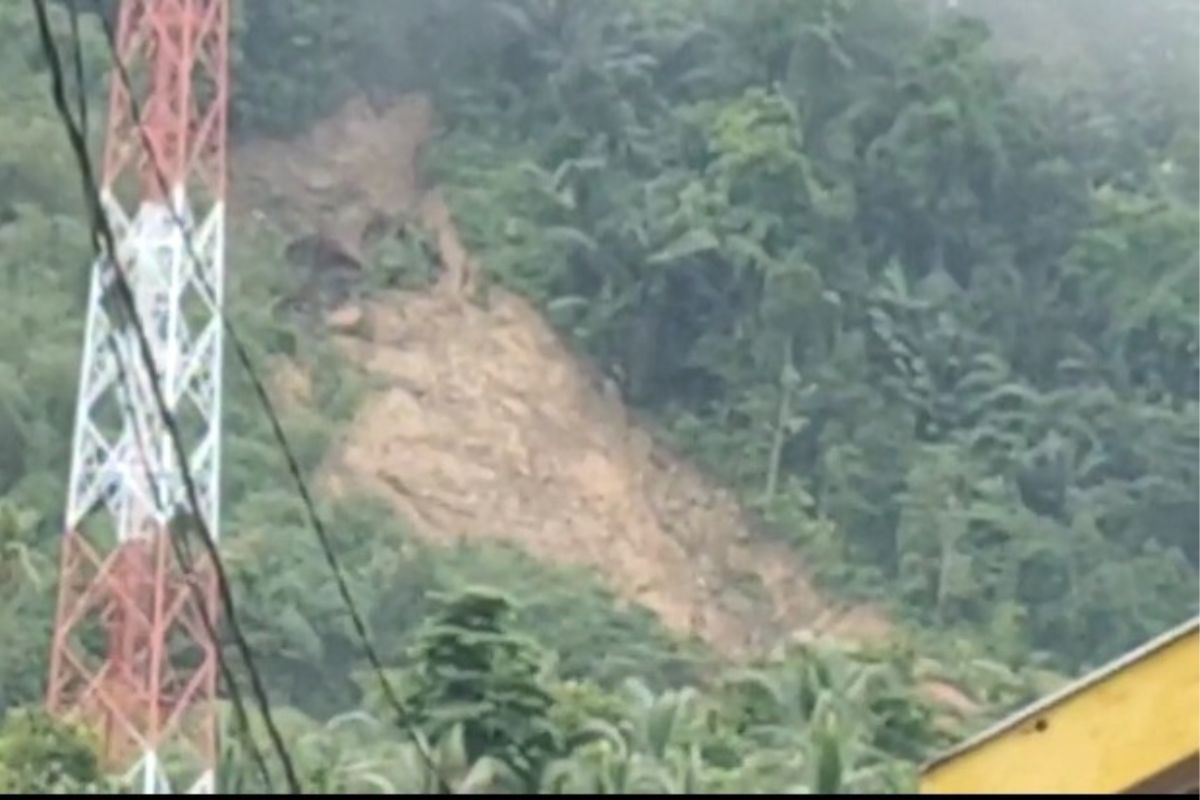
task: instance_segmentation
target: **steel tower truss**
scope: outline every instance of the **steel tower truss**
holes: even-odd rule
[[[116,254],[105,253],[93,266],[77,405],[48,692],[51,713],[83,722],[100,735],[110,766],[129,770],[145,793],[216,790],[218,644],[209,633],[217,625],[219,605],[215,574],[199,543],[174,446],[160,414],[132,327],[114,289],[115,270],[122,270],[132,289],[167,405],[177,420],[204,520],[215,539],[219,530],[220,433],[225,175],[229,7],[227,0],[121,0],[115,48],[129,80],[112,71],[101,201],[116,240]]]

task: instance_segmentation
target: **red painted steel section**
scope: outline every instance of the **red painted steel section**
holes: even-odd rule
[[[141,198],[158,200],[162,189],[147,153],[152,151],[169,188],[184,187],[193,207],[224,197],[228,101],[228,0],[122,0],[117,30],[117,49],[131,79],[142,122],[139,132],[125,84],[116,76],[111,79],[108,135],[106,141],[103,179],[105,188],[119,187],[123,176],[134,172],[140,179]]]
[[[182,746],[201,764],[216,766],[215,690],[217,675],[216,650],[206,633],[204,614],[215,622],[219,605],[215,573],[207,559],[198,556],[187,571],[180,569],[165,534],[131,541],[102,554],[81,533],[70,532],[64,537],[57,613],[48,696],[50,710],[57,715],[81,720],[102,735],[105,759],[114,767],[128,766],[144,752]]]

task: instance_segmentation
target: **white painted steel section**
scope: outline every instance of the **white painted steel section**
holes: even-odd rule
[[[223,206],[217,203],[198,226],[192,222],[186,203],[177,197],[175,211],[158,203],[144,203],[129,226],[113,226],[122,232],[116,247],[158,370],[165,403],[183,427],[185,449],[207,527],[218,537],[220,405],[223,340],[220,313],[223,300]],[[159,416],[134,329],[124,321],[124,309],[115,293],[114,265],[104,257],[93,268],[81,372],[68,494],[66,528],[73,529],[101,506],[111,518],[119,541],[146,535],[189,506],[169,433]],[[117,212],[109,218],[124,218],[110,195],[104,204]],[[119,409],[119,423],[103,418]],[[189,239],[196,263],[189,257]]]

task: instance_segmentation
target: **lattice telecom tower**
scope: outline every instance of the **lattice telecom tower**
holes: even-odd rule
[[[228,86],[228,0],[121,0],[114,53],[127,70],[128,83],[117,69],[112,73],[101,197],[118,251],[101,257],[93,267],[77,406],[48,694],[51,713],[84,721],[101,735],[110,765],[133,770],[144,792],[214,792],[217,751],[217,648],[204,621],[217,625],[218,593],[213,567],[193,540],[187,565],[179,563],[169,538],[186,526],[196,535],[175,450],[157,407],[134,333],[114,292],[114,269],[124,270],[134,294],[167,403],[178,422],[205,522],[215,539],[218,530],[225,168]]]

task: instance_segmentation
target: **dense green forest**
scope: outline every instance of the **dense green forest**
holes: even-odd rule
[[[792,543],[831,592],[884,604],[906,632],[888,647],[783,644],[759,663],[737,665],[664,631],[648,612],[623,607],[588,576],[551,569],[505,548],[429,548],[377,503],[350,497],[322,508],[410,717],[455,787],[547,791],[905,791],[920,760],[995,715],[1197,613],[1198,201],[1197,17],[1195,3],[1073,2],[962,2],[962,11],[895,0],[491,0],[476,2],[236,2],[233,136],[242,141],[300,130],[360,94],[379,104],[415,89],[432,94],[442,128],[424,167],[445,188],[465,237],[493,281],[532,298],[578,351],[602,365],[655,430],[740,494],[767,535]],[[0,791],[104,787],[85,740],[35,715],[45,671],[90,248],[76,172],[51,104],[31,10],[23,3],[0,4],[0,690]],[[308,789],[415,792],[438,788],[375,686],[243,374],[230,364],[225,440],[227,557],[239,609]],[[288,409],[284,422],[307,468],[315,468],[363,389],[311,325],[276,302],[290,292],[281,236],[231,218],[230,315],[262,364],[291,357],[316,376],[312,408]],[[83,67],[96,138],[110,61],[95,18],[83,17]],[[231,720],[221,778],[225,787],[261,788]],[[969,714],[933,704],[919,688],[934,678],[967,688],[977,709]],[[1020,45],[1035,24],[1070,55],[1041,63]]]

